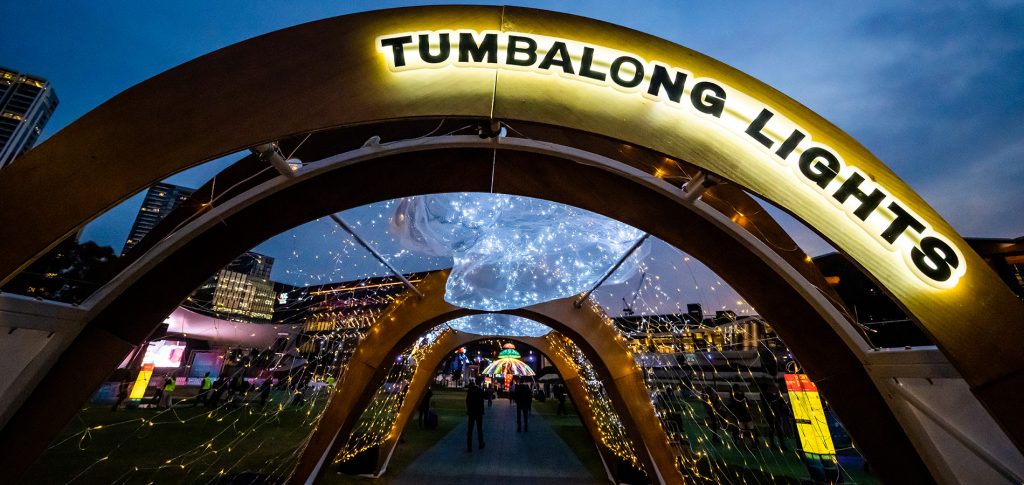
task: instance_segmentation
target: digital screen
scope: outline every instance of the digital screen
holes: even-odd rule
[[[150,342],[143,359],[143,364],[153,364],[154,367],[180,367],[182,359],[186,346],[185,342],[164,340]]]

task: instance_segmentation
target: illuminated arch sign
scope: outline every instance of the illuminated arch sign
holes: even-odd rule
[[[818,195],[821,203],[835,205],[886,250],[899,251],[909,269],[926,283],[941,288],[953,287],[965,271],[966,265],[962,253],[945,237],[934,230],[905,203],[897,198],[862,171],[848,163],[831,147],[813,140],[808,130],[796,125],[747,95],[716,79],[698,76],[681,66],[673,66],[635,54],[562,38],[514,32],[455,30],[440,30],[388,34],[376,38],[376,49],[386,57],[388,68],[397,73],[447,67],[513,70],[556,76],[636,95],[648,100],[671,106],[720,125],[766,153],[784,169],[779,174],[795,177]]]

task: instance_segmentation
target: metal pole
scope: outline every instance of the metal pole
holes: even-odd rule
[[[295,169],[287,163],[287,161],[274,143],[268,143],[251,148],[251,151],[263,160],[269,162],[279,173],[288,177],[295,177]],[[349,226],[335,214],[330,214],[330,218],[340,227],[347,232],[362,246],[391,271],[393,275],[400,279],[403,283],[420,297],[424,296],[416,287],[395,268],[380,254],[364,240]]]
[[[637,240],[633,245],[610,269],[595,285],[577,300],[573,305],[577,308],[581,308],[584,301],[611,276],[614,274],[625,261],[630,256],[650,237],[650,233],[645,233],[642,237]]]
[[[351,235],[362,246],[391,271],[393,275],[400,279],[403,283],[420,297],[424,296],[410,281],[395,268],[380,254],[339,217],[334,214],[330,214],[330,218],[340,227]]]

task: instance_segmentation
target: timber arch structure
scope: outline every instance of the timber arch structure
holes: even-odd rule
[[[610,480],[616,483],[624,483],[617,475],[618,469],[615,465],[618,459],[625,463],[626,459],[618,455],[603,441],[598,417],[587,405],[578,405],[586,402],[590,397],[582,378],[569,360],[557,352],[549,338],[565,338],[554,331],[542,337],[521,337],[484,336],[456,331],[451,331],[443,334],[432,344],[427,356],[418,363],[417,370],[410,382],[410,387],[399,413],[392,427],[393,434],[381,447],[381,452],[373,475],[379,477],[385,473],[388,463],[405,427],[416,410],[416,406],[425,395],[431,381],[444,357],[460,347],[479,340],[501,338],[520,342],[533,347],[550,358],[566,387],[566,391],[573,403],[577,403],[576,411],[584,427],[593,439]],[[293,480],[299,479],[297,474]]]
[[[424,295],[421,299],[411,295],[394,303],[381,315],[350,358],[324,413],[302,455],[289,482],[298,484],[310,482],[326,470],[325,464],[337,453],[397,355],[432,328],[467,314],[466,310],[448,304],[443,298],[448,272],[433,273],[417,286]],[[571,339],[583,351],[605,383],[605,387],[635,446],[638,460],[651,478],[658,483],[683,483],[683,477],[676,466],[676,458],[658,419],[641,372],[621,339],[606,318],[589,307],[577,309],[573,299],[560,299],[524,308],[515,314],[544,324]],[[453,341],[439,339],[440,352],[432,352],[437,360],[459,346],[484,337],[458,332]],[[418,366],[406,403],[414,406],[419,400],[417,393],[423,391],[424,378]],[[542,338],[506,337],[530,343],[550,357],[549,345]],[[440,361],[429,360],[421,363],[429,380]],[[565,362],[555,357],[559,371],[571,382],[571,371]],[[407,412],[398,419],[408,418]]]
[[[707,263],[768,319],[800,359],[882,478],[899,484],[923,481],[948,471],[895,400],[887,382],[905,357],[875,352],[859,335],[805,256],[744,190],[757,194],[804,221],[862,267],[934,340],[948,374],[961,379],[1018,450],[1024,442],[1024,423],[1015,410],[1024,393],[1024,355],[1015,348],[1024,338],[1024,306],[926,203],[856,141],[798,103],[739,71],[668,41],[585,18],[523,8],[462,6],[397,9],[333,18],[275,32],[209,54],[130,88],[69,126],[0,174],[0,225],[9,234],[0,253],[0,280],[4,281],[104,211],[167,176],[228,153],[273,143],[311,163],[294,173],[277,173],[255,156],[228,170],[243,183],[183,221],[80,307],[15,312],[5,300],[0,309],[23,319],[49,318],[58,337],[26,363],[3,397],[0,460],[12,471],[26,467],[130,349],[139,343],[190,290],[236,255],[288,227],[350,207],[401,196],[458,191],[500,192],[549,199],[607,215],[657,236]],[[464,63],[452,55],[430,66],[398,65],[397,52],[436,56],[430,40],[466,33],[476,46]],[[539,72],[540,60],[529,66],[507,64],[530,39],[560,53],[547,64],[561,73]],[[482,137],[435,136],[446,123],[478,127]],[[574,75],[590,52],[592,73],[603,67],[606,81],[591,82]],[[503,57],[490,64],[486,46],[492,32]],[[417,50],[412,32],[427,35],[427,55]],[[61,200],[52,199],[53,186],[64,187]],[[494,136],[505,126],[509,137]]]

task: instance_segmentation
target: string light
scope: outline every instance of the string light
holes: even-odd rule
[[[485,193],[456,193],[405,198],[396,206],[391,228],[403,247],[425,255],[452,257],[453,265],[446,287],[445,300],[454,305],[466,308],[492,311],[517,308],[578,294],[593,286],[617,260],[621,258],[644,233],[627,225],[581,209],[533,198]],[[635,274],[637,265],[648,252],[644,245],[633,254],[608,282],[613,284],[627,280]]]
[[[192,397],[166,410],[144,411],[145,416],[94,421],[96,414],[82,414],[79,427],[51,445],[51,454],[69,449],[88,457],[72,478],[87,481],[118,467],[110,481],[200,481],[243,472],[267,476],[286,476],[322,415],[329,392],[328,378],[342,380],[349,358],[388,304],[400,304],[412,294],[390,279],[385,285],[357,291],[339,290],[335,282],[348,281],[345,287],[378,285],[388,271],[343,231],[325,221],[314,221],[277,238],[292,248],[279,263],[285,280],[312,287],[291,292],[279,309],[296,313],[272,324],[287,337],[287,350],[257,349],[274,355],[280,385],[293,389],[273,392],[266,407],[258,404],[258,391],[242,392],[242,401],[191,411]],[[786,398],[750,356],[766,352],[783,357],[787,351],[768,323],[756,318],[756,309],[698,261],[652,237],[613,280],[601,287],[586,304],[606,315],[622,314],[612,303],[627,302],[639,322],[616,335],[629,349],[650,392],[650,399],[685,476],[699,482],[744,483],[804,479],[798,451],[773,451],[764,442],[734,443],[725,428],[707,426],[708,418],[734,419],[723,407],[709,416],[701,399],[705,386],[739,386],[751,396],[752,415],[765,414],[756,406],[766,394]],[[515,308],[587,290],[641,234],[634,229],[577,209],[527,198],[481,194],[450,194],[370,204],[343,215],[405,274],[455,266],[445,298],[469,309]],[[453,328],[487,336],[546,336],[548,328],[523,318],[489,314],[455,320],[434,330],[401,353],[333,461],[346,461],[400,433],[396,419],[409,387],[387,384],[408,381],[435,338]],[[593,413],[602,445],[616,456],[641,469],[637,451],[592,364],[568,337],[548,334],[552,349],[579,374],[585,404]],[[688,302],[699,302],[706,308],[735,310],[736,321],[718,325],[692,321],[683,316]],[[152,459],[135,459],[137,449],[154,436],[197,434],[180,449],[159,450]],[[212,313],[212,302],[190,297],[189,306]],[[427,240],[448,252],[422,252]],[[613,285],[643,273],[640,284]],[[260,367],[254,361],[234,362],[240,369]],[[327,250],[313,250],[307,239],[318,239]],[[607,325],[622,326],[624,320],[605,319]],[[232,323],[224,323],[219,331],[234,332]]]

